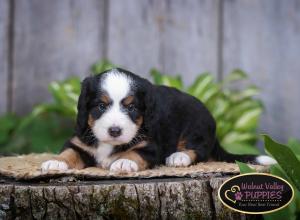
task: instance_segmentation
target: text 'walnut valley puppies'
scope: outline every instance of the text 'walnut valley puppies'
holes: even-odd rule
[[[77,124],[75,131],[75,136],[70,138],[65,144],[61,152],[55,159],[44,162],[42,166],[42,171],[53,170],[81,169],[92,166],[96,166],[113,171],[131,172],[143,170],[161,164],[169,166],[188,166],[195,163],[210,160],[232,162],[238,161],[262,164],[271,164],[276,162],[268,156],[239,155],[229,154],[221,148],[216,137],[216,127],[214,119],[204,105],[197,99],[176,89],[163,86],[155,86],[148,81],[128,71],[121,69],[113,69],[95,76],[87,77],[83,82],[78,104]]]

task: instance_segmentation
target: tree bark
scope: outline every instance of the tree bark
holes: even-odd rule
[[[126,180],[82,181],[65,183],[56,181],[48,183],[36,182],[23,182],[5,181],[0,184],[0,219],[99,219],[203,219],[254,219],[258,216],[250,215],[246,215],[235,212],[223,206],[217,196],[218,187],[231,176],[222,177],[210,176],[211,177],[193,178],[182,178]]]

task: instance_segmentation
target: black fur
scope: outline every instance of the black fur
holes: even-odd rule
[[[251,155],[236,155],[230,154],[222,149],[216,137],[216,125],[214,120],[207,108],[200,101],[193,97],[176,89],[164,86],[157,86],[152,84],[148,81],[128,71],[121,69],[116,69],[120,72],[127,75],[133,79],[134,85],[132,92],[136,109],[129,115],[134,122],[138,116],[143,116],[143,122],[137,136],[144,137],[139,140],[147,140],[147,146],[134,150],[139,154],[147,161],[150,167],[156,165],[165,163],[165,158],[177,151],[177,146],[180,140],[184,140],[186,150],[193,150],[196,154],[196,162],[205,161],[212,159],[219,161],[233,162],[237,160],[244,162],[255,162],[255,156]],[[101,117],[101,112],[98,108],[100,102],[98,99],[100,91],[99,88],[103,74],[107,72],[87,78],[83,81],[81,93],[78,103],[78,113],[76,131],[76,135],[86,144],[95,147],[102,140],[97,140],[93,134],[88,124],[88,115],[91,114],[95,119]],[[132,143],[129,143],[122,146],[115,146],[115,152],[124,150],[130,148]],[[84,161],[89,165],[93,165],[95,161],[87,162],[88,157],[84,156]],[[74,150],[76,150],[75,146],[70,145]],[[80,154],[85,155],[81,151]]]

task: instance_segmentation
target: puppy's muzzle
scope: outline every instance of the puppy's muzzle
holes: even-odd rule
[[[122,129],[120,127],[114,126],[112,128],[111,126],[108,130],[108,132],[110,136],[115,138],[120,136],[122,133]]]

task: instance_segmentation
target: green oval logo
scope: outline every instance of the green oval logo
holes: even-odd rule
[[[249,214],[262,214],[274,212],[279,210],[287,206],[292,200],[294,196],[294,192],[293,188],[289,182],[284,179],[280,177],[269,174],[263,173],[250,173],[236,176],[224,182],[219,189],[218,194],[219,198],[224,205],[233,210],[236,211]]]

